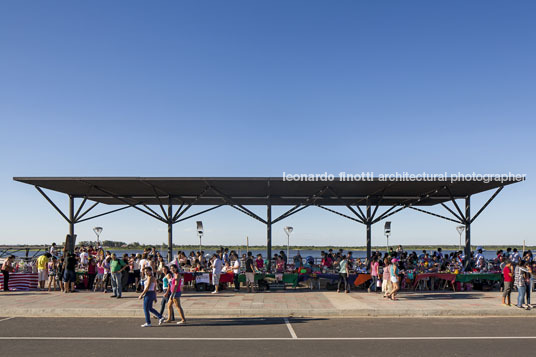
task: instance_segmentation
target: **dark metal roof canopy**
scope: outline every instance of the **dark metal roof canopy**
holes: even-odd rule
[[[269,202],[273,205],[295,205],[321,191],[328,185],[331,189],[315,199],[316,204],[335,206],[354,205],[363,202],[368,196],[370,204],[391,205],[410,199],[416,200],[427,193],[446,186],[448,190],[444,189],[421,201],[416,205],[432,205],[451,200],[450,193],[455,198],[461,198],[511,183],[472,181],[451,182],[447,181],[381,181],[377,179],[365,181],[286,181],[281,178],[181,178],[105,177],[101,178],[89,177],[54,177],[32,178],[16,177],[15,180],[77,197],[85,197],[99,203],[124,205],[123,201],[116,197],[130,198],[143,204],[158,205],[160,200],[171,198],[173,204],[217,205],[222,203],[222,196],[228,196],[236,203],[242,205],[265,205]]]
[[[371,255],[371,226],[403,209],[408,208],[461,224],[466,225],[466,256],[470,255],[470,225],[505,186],[520,181],[513,179],[485,182],[481,180],[385,180],[343,181],[336,179],[332,181],[289,181],[282,178],[244,178],[215,177],[210,178],[160,177],[145,178],[141,177],[15,177],[13,180],[33,185],[70,224],[70,235],[74,237],[74,224],[132,207],[161,221],[168,224],[169,258],[171,257],[172,239],[172,225],[227,204],[267,225],[267,254],[271,257],[271,225],[310,206],[316,206],[367,226],[367,256]],[[473,218],[470,214],[470,196],[492,189],[497,190]],[[70,201],[68,216],[61,211],[42,189],[47,189],[69,195]],[[118,205],[124,206],[102,214],[84,218],[97,204]],[[451,218],[427,211],[422,207],[440,204],[450,213]],[[262,218],[244,206],[262,205],[267,207],[267,218]],[[271,216],[271,209],[273,205],[293,207],[274,220]],[[213,206],[198,213],[184,217],[184,213],[194,205],[199,206]],[[326,206],[347,207],[349,216]],[[74,198],[83,199],[75,214]],[[458,199],[465,199],[465,211],[457,203]],[[88,200],[94,202],[88,209],[81,211]],[[382,214],[378,212],[379,206],[389,206]],[[161,207],[159,212],[150,207],[155,205]],[[173,206],[179,206],[174,213]]]

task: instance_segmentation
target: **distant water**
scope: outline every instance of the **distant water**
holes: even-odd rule
[[[310,256],[314,258],[321,258],[321,250],[294,250],[290,249],[290,257],[294,256],[299,252],[302,258]],[[132,254],[141,253],[141,250],[118,250],[110,249],[111,252],[120,255],[127,254],[131,255]],[[486,259],[494,259],[496,256],[496,251],[486,251],[482,253]],[[353,251],[353,258],[366,258],[366,251]],[[263,257],[266,258],[266,250],[251,250],[254,256],[261,253]],[[25,251],[20,251],[13,254],[18,257],[25,257]],[[157,250],[165,257],[167,256],[167,250]],[[205,254],[213,254],[216,252],[213,250],[204,250]],[[453,251],[447,250],[443,250],[444,254],[449,254]],[[272,256],[280,251],[281,250],[272,250]],[[241,251],[237,251],[237,253],[242,254],[247,252],[243,250]],[[426,251],[431,255],[433,252],[431,249]],[[419,255],[422,251],[420,250],[415,252]],[[177,251],[176,248],[173,252],[174,256]],[[32,256],[34,253],[30,252],[29,256]],[[186,251],[187,256],[191,251]],[[338,251],[338,249],[334,249],[334,253]],[[41,252],[37,255],[43,254],[45,252]],[[383,255],[386,251],[381,251]],[[284,252],[286,253],[286,249]]]

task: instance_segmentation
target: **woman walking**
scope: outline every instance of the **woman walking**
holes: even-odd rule
[[[389,257],[385,257],[384,260],[383,272],[382,276],[383,280],[382,285],[382,292],[384,293],[383,298],[388,298],[391,292],[392,288],[392,286],[390,278],[390,269],[391,261]]]
[[[168,302],[169,302],[171,293],[170,286],[171,281],[173,277],[170,271],[169,267],[165,266],[162,268],[163,276],[162,280],[163,286],[164,294],[162,298],[160,312],[161,315],[163,315],[165,310],[166,310]],[[167,322],[170,321],[174,321],[174,317],[173,310],[171,314],[172,315],[168,315]]]
[[[171,272],[173,276],[170,286],[170,294],[168,306],[168,320],[165,322],[171,322],[170,316],[174,316],[173,307],[174,304],[179,312],[181,317],[181,321],[177,322],[178,325],[186,323],[186,321],[182,307],[180,301],[181,293],[183,282],[181,275],[178,270],[178,268],[175,264],[171,264]]]
[[[372,280],[370,285],[368,289],[368,293],[372,291],[376,292],[377,288],[377,284],[379,272],[379,266],[378,257],[374,256],[370,265],[371,275]]]
[[[390,277],[392,285],[392,290],[389,296],[390,300],[397,300],[396,295],[398,292],[400,288],[399,277],[398,259],[394,258],[391,262],[390,269]]]
[[[153,303],[157,301],[156,293],[155,289],[157,284],[156,278],[153,276],[151,267],[147,266],[144,271],[146,277],[143,282],[144,289],[139,298],[140,300],[143,299],[143,306],[145,317],[146,323],[140,326],[143,327],[151,327],[150,313],[152,313],[158,317],[159,321],[159,325],[163,323],[164,319],[160,313],[153,308]]]

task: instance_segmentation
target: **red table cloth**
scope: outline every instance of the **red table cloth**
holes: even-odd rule
[[[416,275],[413,287],[415,290],[417,286],[419,281],[424,279],[427,278],[435,278],[450,281],[454,286],[454,283],[456,279],[456,274],[444,273],[422,273]]]
[[[234,274],[231,272],[227,273],[222,273],[220,276],[220,283],[232,283],[234,278]],[[195,281],[195,273],[188,272],[184,272],[186,273],[183,273],[184,282],[186,283],[191,281]],[[210,281],[212,281],[212,273],[208,273],[210,274]]]
[[[38,284],[38,273],[9,273],[9,280],[8,284],[9,290],[25,290],[36,289]],[[0,275],[0,290],[3,290],[3,276]]]

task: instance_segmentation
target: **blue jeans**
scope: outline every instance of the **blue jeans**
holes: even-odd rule
[[[163,317],[162,316],[158,311],[153,308],[153,304],[156,299],[156,295],[155,291],[148,291],[144,297],[143,304],[145,319],[147,324],[151,324],[150,315],[150,313],[152,313],[158,317],[159,319]]]
[[[160,314],[163,316],[168,303],[169,303],[169,297],[162,296],[161,301],[161,302]],[[172,309],[170,317],[169,315],[168,318],[168,320],[174,320],[174,312]]]
[[[369,287],[370,290],[376,292],[377,290],[377,283],[378,277],[376,276],[372,276],[372,281]]]
[[[523,284],[522,286],[518,286],[518,301],[517,306],[521,308],[525,301],[526,286]]]
[[[122,291],[122,274],[119,272],[115,272],[117,273],[111,273],[112,287],[113,295],[115,295],[121,297]]]

